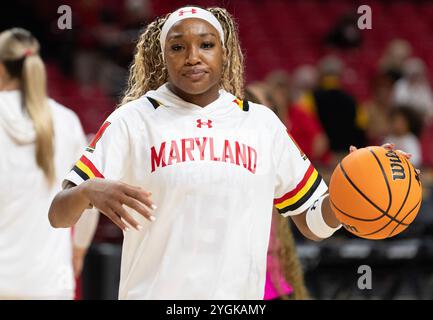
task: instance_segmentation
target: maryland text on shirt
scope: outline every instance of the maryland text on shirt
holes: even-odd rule
[[[152,165],[151,172],[154,172],[156,168],[170,165],[187,161],[201,161],[205,160],[226,162],[240,166],[242,166],[252,173],[255,174],[257,163],[257,151],[252,147],[237,141],[224,140],[222,148],[216,148],[213,137],[196,137],[194,138],[188,138],[177,140],[173,140],[170,142],[163,141],[159,147],[151,146],[151,163]]]

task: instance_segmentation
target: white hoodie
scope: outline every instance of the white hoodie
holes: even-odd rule
[[[23,110],[19,91],[5,91],[0,93],[0,255],[0,298],[63,299],[73,299],[74,283],[71,261],[71,229],[55,229],[50,226],[48,218],[48,210],[53,197],[61,188],[61,180],[70,169],[86,143],[85,136],[79,120],[75,113],[50,99],[49,104],[52,112],[55,135],[55,159],[56,179],[53,186],[49,188],[42,170],[38,167],[35,157],[35,133],[32,122]]]
[[[124,207],[143,227],[140,231],[132,230],[124,233],[119,299],[263,299],[265,285],[267,253],[273,203],[284,216],[302,213],[328,188],[308,159],[298,149],[281,122],[269,108],[257,104],[238,101],[235,96],[221,89],[218,99],[203,107],[181,100],[164,85],[119,108],[110,115],[100,131],[98,143],[86,151],[65,179],[78,184],[97,176],[138,186],[152,193],[152,201],[158,207],[152,213],[157,219],[151,223],[132,209]]]

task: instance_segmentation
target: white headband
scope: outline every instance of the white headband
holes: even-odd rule
[[[164,58],[164,51],[167,34],[174,24],[182,20],[190,18],[196,18],[204,20],[211,24],[218,32],[220,36],[221,41],[224,47],[224,34],[223,29],[220,23],[214,15],[210,12],[204,9],[196,7],[184,7],[177,10],[171,14],[167,19],[162,28],[160,36],[160,42],[163,60]]]

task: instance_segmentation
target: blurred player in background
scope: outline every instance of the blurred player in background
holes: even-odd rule
[[[39,54],[39,43],[30,32],[23,29],[14,28],[0,33],[0,145],[2,150],[0,158],[0,299],[72,299],[74,295],[74,270],[76,277],[80,274],[86,249],[95,230],[98,216],[92,212],[85,212],[74,231],[76,236],[74,250],[70,229],[53,229],[50,225],[46,214],[52,199],[61,187],[61,179],[71,168],[77,156],[81,153],[86,142],[84,133],[79,120],[75,113],[47,97],[45,66]]]

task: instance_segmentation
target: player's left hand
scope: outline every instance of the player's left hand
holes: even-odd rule
[[[412,154],[404,152],[405,151],[399,150],[395,150],[395,144],[391,143],[386,143],[381,146],[382,147],[391,151],[395,151],[403,156],[407,159],[408,159],[409,161],[412,156]],[[351,153],[357,150],[357,147],[354,146],[350,146],[349,150],[350,152]],[[415,169],[418,175],[421,173],[419,169]]]

